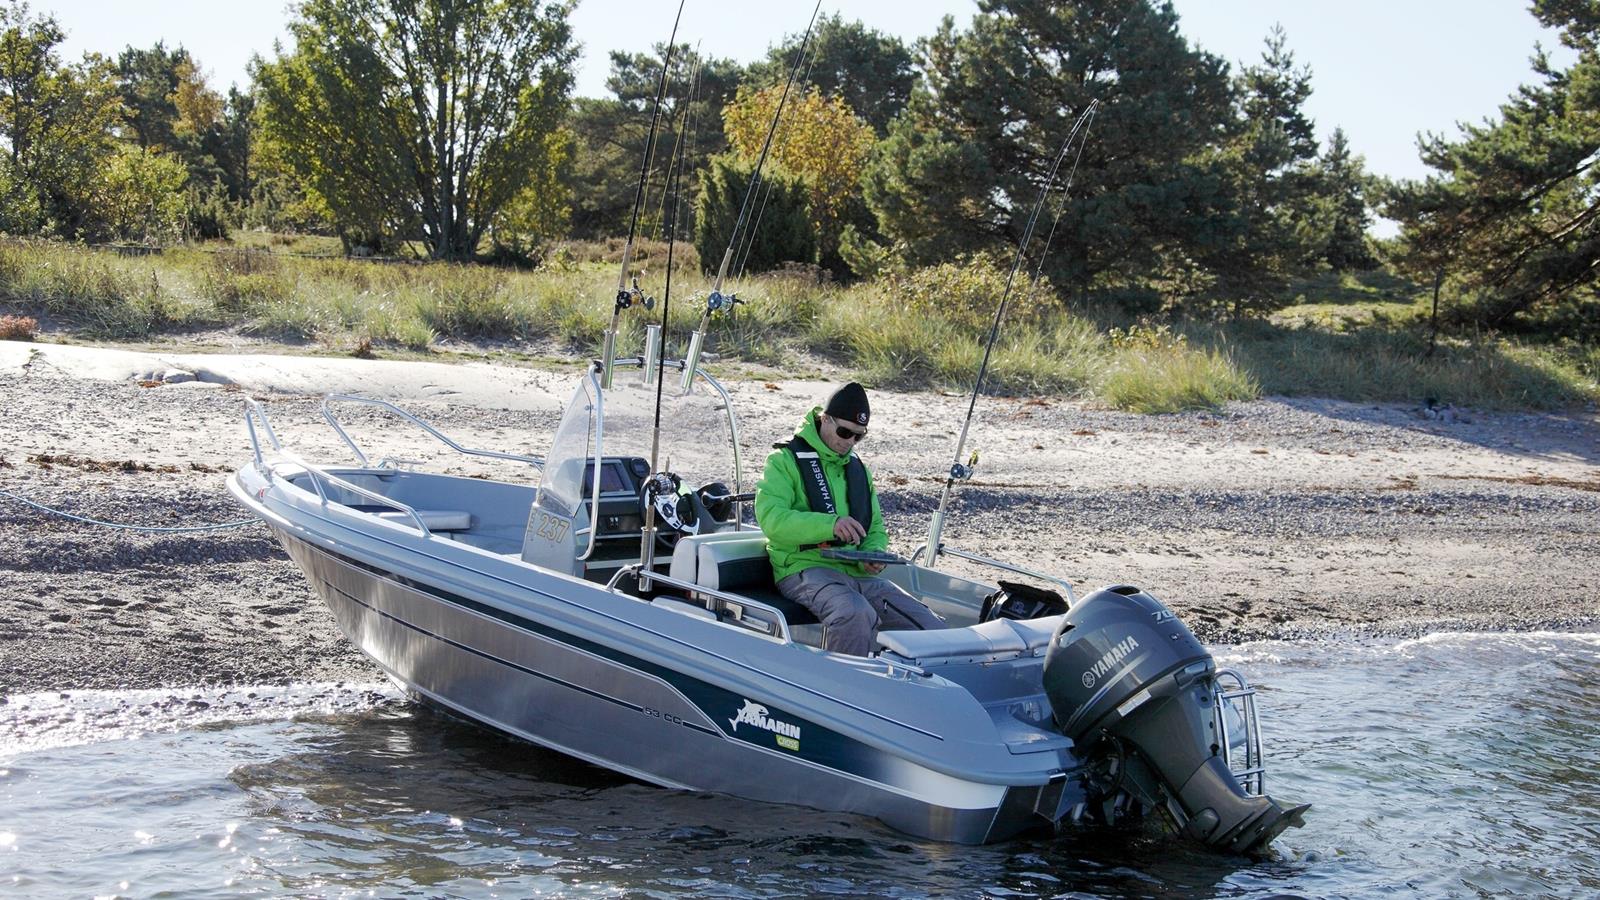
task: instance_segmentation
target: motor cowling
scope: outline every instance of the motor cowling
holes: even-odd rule
[[[1181,832],[1214,848],[1241,853],[1264,847],[1288,826],[1299,826],[1307,805],[1285,810],[1269,797],[1247,794],[1225,760],[1223,744],[1226,739],[1218,714],[1215,661],[1180,619],[1163,603],[1135,586],[1119,585],[1096,591],[1073,605],[1055,634],[1044,666],[1043,681],[1057,728],[1089,758],[1104,762],[1105,782],[1090,785],[1091,793],[1127,793],[1144,806],[1161,809]]]

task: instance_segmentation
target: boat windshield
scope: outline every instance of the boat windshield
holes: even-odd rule
[[[524,556],[561,570],[557,554],[574,561],[590,559],[598,541],[619,543],[639,533],[639,488],[650,477],[657,393],[655,384],[644,384],[638,362],[618,361],[612,388],[601,390],[597,373],[587,373],[569,404],[548,455],[534,505]],[[661,398],[659,448],[654,471],[675,474],[683,492],[721,484],[713,493],[735,493],[743,490],[736,441],[736,426],[723,387],[699,372],[692,392],[685,394],[678,385],[679,363],[669,362]]]

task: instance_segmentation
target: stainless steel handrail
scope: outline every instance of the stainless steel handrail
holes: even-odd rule
[[[252,398],[245,397],[246,406],[245,419],[253,450],[254,459],[258,470],[263,470],[263,462],[260,445],[254,421],[258,417],[275,451],[282,452],[282,446],[269,421],[263,407]]]
[[[330,484],[385,505],[394,507],[398,511],[408,514],[416,523],[425,539],[432,538],[432,532],[414,507],[377,492],[359,486],[331,474],[289,451],[280,451],[284,459],[301,467],[311,475],[311,481],[322,505],[326,506],[330,501],[320,479],[324,479]]]
[[[337,402],[368,405],[382,408],[410,422],[430,434],[451,449],[461,454],[521,462],[542,469],[544,462],[541,458],[490,450],[464,447],[425,421],[394,404],[380,399],[349,395],[336,394],[325,397],[321,407],[321,413],[338,435],[357,457],[363,466],[369,465],[368,459],[347,433],[333,412],[330,404]]]
[[[945,545],[940,548],[939,553],[1007,571],[1035,578],[1061,586],[1065,592],[1069,605],[1076,603],[1076,595],[1070,583],[1063,579],[1045,573],[955,549]],[[927,550],[928,546],[924,544],[916,550],[910,558],[910,562],[914,566]]]
[[[648,577],[650,582],[663,584],[694,593],[707,595],[719,601],[719,607],[711,611],[720,613],[724,610],[722,604],[730,602],[745,607],[753,608],[770,614],[780,633],[772,637],[786,643],[794,643],[785,615],[780,610],[768,604],[741,595],[703,586],[694,582],[652,572]],[[619,570],[607,583],[607,589],[619,594],[618,584],[625,575],[640,576],[640,566],[636,564]]]
[[[1214,715],[1219,728],[1221,749],[1224,765],[1228,767],[1246,793],[1261,796],[1265,795],[1264,748],[1261,741],[1259,720],[1255,702],[1256,689],[1238,671],[1231,669],[1218,669],[1213,676],[1214,689],[1213,694]],[[1228,720],[1228,708],[1234,700],[1240,701],[1233,711],[1240,716],[1244,733],[1244,758],[1242,766],[1235,768],[1232,744],[1233,738]],[[1237,686],[1230,690],[1224,684],[1225,680],[1232,680]]]
[[[603,453],[604,431],[604,392],[600,372],[592,367],[585,377],[590,385],[590,394],[593,406],[592,418],[594,437],[593,473],[587,527],[573,533],[574,539],[587,532],[588,542],[584,550],[576,556],[578,561],[587,562],[594,552],[598,535],[597,520],[599,513],[602,480],[599,466]]]

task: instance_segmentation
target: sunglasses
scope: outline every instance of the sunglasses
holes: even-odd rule
[[[858,442],[866,440],[868,435],[866,431],[857,431],[845,427],[836,423],[835,430],[838,437],[842,440],[852,440]]]

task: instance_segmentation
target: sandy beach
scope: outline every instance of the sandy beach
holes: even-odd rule
[[[1600,620],[1600,413],[1515,414],[1297,399],[1266,399],[1202,413],[1141,417],[1053,399],[984,398],[972,444],[984,453],[978,475],[959,495],[945,540],[973,552],[1029,561],[1082,587],[1137,583],[1167,602],[1209,643],[1279,638],[1314,641],[1460,630],[1593,628]],[[243,520],[223,481],[249,455],[244,397],[265,403],[281,438],[309,458],[348,459],[318,411],[325,392],[359,393],[400,402],[465,444],[539,455],[547,448],[573,381],[571,371],[485,363],[448,364],[253,354],[227,355],[0,342],[0,489],[83,516],[146,526],[185,526]],[[379,673],[349,645],[284,553],[259,526],[200,534],[142,534],[79,524],[0,498],[0,695],[44,690],[376,679]],[[920,546],[966,405],[961,395],[876,392],[872,442],[862,450],[876,474],[896,550]],[[746,459],[758,459],[833,382],[741,377],[727,380],[744,432]],[[352,410],[346,417],[376,449],[451,471],[480,471],[372,411]],[[498,464],[482,473],[524,479],[529,473]]]

